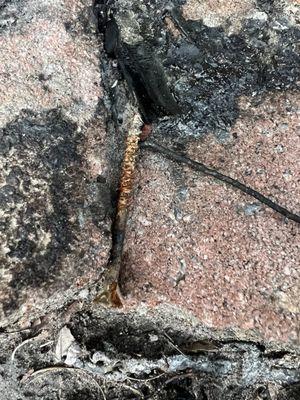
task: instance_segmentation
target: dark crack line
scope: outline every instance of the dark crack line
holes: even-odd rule
[[[270,208],[284,216],[286,218],[294,221],[300,224],[300,216],[291,212],[285,208],[281,206],[257,191],[249,187],[235,179],[221,173],[216,170],[209,167],[201,163],[191,159],[184,155],[178,153],[155,142],[151,141],[140,142],[140,147],[155,152],[163,154],[172,160],[179,163],[183,163],[189,166],[195,170],[203,173],[206,175],[211,176],[234,187],[247,194],[253,197]]]

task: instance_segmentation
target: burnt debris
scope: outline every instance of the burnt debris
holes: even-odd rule
[[[238,101],[241,96],[249,96],[256,102],[261,102],[264,93],[291,90],[298,90],[300,60],[296,45],[299,40],[300,32],[282,13],[280,2],[257,2],[257,8],[260,18],[255,15],[244,20],[239,32],[230,33],[230,20],[227,27],[210,27],[201,22],[183,19],[181,7],[186,1],[178,0],[171,2],[164,0],[146,3],[137,1],[130,2],[97,0],[95,8],[97,10],[99,31],[104,33],[106,50],[109,56],[117,59],[122,73],[137,99],[145,122],[156,122],[154,133],[159,136],[168,136],[183,141],[212,132],[219,136],[236,121],[240,113]],[[166,26],[166,18],[172,22],[178,34],[174,35]]]
[[[299,56],[295,50],[300,31],[281,16],[279,6],[265,7],[264,3],[257,3],[260,19],[256,17],[245,19],[239,33],[230,34],[224,27],[208,27],[201,21],[192,21],[184,19],[180,6],[182,2],[178,1],[171,6],[165,1],[157,1],[153,4],[142,5],[134,1],[126,8],[122,0],[114,1],[97,0],[95,7],[99,31],[104,35],[104,47],[108,57],[117,59],[120,71],[138,102],[140,112],[146,124],[154,123],[154,134],[155,138],[168,137],[184,144],[188,140],[212,131],[218,137],[222,137],[239,116],[238,100],[242,95],[250,97],[259,102],[268,91],[296,90],[299,74]],[[257,199],[286,217],[299,223],[299,216],[290,212],[254,190],[205,166],[206,171],[210,170],[217,179],[222,180]],[[111,93],[111,106],[114,116],[123,114],[117,107],[125,102],[118,99],[122,93],[116,91],[114,84],[108,88]],[[169,150],[177,160],[184,162],[183,157]],[[158,146],[155,151],[165,153],[163,146]],[[173,25],[173,31],[165,25],[167,21]],[[114,76],[114,71],[107,74]]]
[[[108,56],[117,59],[121,71],[128,85],[135,97],[138,103],[139,109],[145,123],[150,123],[161,117],[168,115],[175,115],[180,113],[180,109],[175,99],[168,86],[164,69],[159,59],[156,57],[152,47],[145,42],[142,42],[136,45],[129,44],[122,40],[119,27],[114,17],[109,1],[101,0],[96,2],[95,7],[95,12],[98,19],[98,31],[104,34],[104,47]]]
[[[2,244],[8,251],[0,256],[0,263],[10,266],[11,279],[7,297],[2,306],[4,310],[10,313],[19,306],[20,297],[25,289],[42,287],[50,284],[61,271],[64,259],[73,253],[76,242],[83,229],[79,221],[91,221],[96,228],[102,229],[103,222],[111,212],[110,195],[106,182],[88,180],[83,168],[83,160],[78,148],[82,140],[82,134],[78,133],[76,124],[67,119],[58,108],[40,113],[24,110],[17,118],[0,130],[0,153],[7,162],[3,169],[7,173],[5,185],[0,188],[0,203],[2,214],[0,225],[0,234],[3,239]],[[80,276],[80,267],[78,262],[73,272]]]

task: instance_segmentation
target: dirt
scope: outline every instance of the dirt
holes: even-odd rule
[[[1,378],[0,382],[3,400],[24,399],[73,399],[100,398],[113,399],[117,398],[156,399],[257,399],[261,398],[296,399],[299,393],[299,374],[297,363],[299,353],[297,349],[292,347],[265,343],[258,337],[253,334],[235,330],[222,331],[212,330],[199,323],[194,317],[175,308],[162,307],[155,309],[142,309],[127,313],[89,306],[74,313],[68,322],[58,319],[51,330],[50,325],[37,331],[32,336],[32,331],[1,335]]]

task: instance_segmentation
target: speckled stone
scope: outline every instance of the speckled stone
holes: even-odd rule
[[[300,165],[299,118],[299,94],[296,83],[297,77],[295,46],[299,8],[296,1],[236,1],[202,0],[174,1],[172,7],[162,0],[147,6],[147,12],[143,12],[141,3],[132,1],[128,14],[124,0],[119,0],[115,18],[121,26],[121,36],[127,44],[128,35],[123,34],[124,19],[136,18],[135,31],[141,43],[133,42],[140,57],[144,48],[151,50],[164,66],[169,86],[183,110],[181,114],[160,119],[153,124],[152,139],[189,156],[241,181],[298,214],[300,193],[299,178]],[[254,199],[224,184],[168,160],[163,156],[144,150],[140,154],[130,218],[127,226],[122,285],[127,307],[145,304],[171,303],[189,309],[204,323],[212,327],[235,327],[258,330],[266,339],[299,343],[300,243],[299,224],[286,220]],[[154,31],[157,38],[155,45],[149,39]],[[168,15],[164,20],[159,15],[164,9]],[[145,51],[145,60],[150,57]]]
[[[188,0],[182,7],[184,18],[191,20],[197,20],[202,19],[205,25],[212,27],[224,26],[229,21],[233,23],[230,29],[231,33],[236,32],[240,29],[242,21],[249,15],[249,16],[256,12],[256,4],[255,0],[230,0],[226,1],[220,0]],[[261,19],[262,15],[260,15]]]
[[[131,97],[114,60],[106,60],[101,67],[105,82],[101,82],[100,54],[101,42],[96,34],[91,0],[19,1],[4,1],[0,14],[0,44],[3,51],[0,68],[0,99],[1,153],[0,202],[1,208],[0,321],[5,325],[20,318],[24,326],[29,315],[41,315],[79,297],[86,300],[90,288],[104,274],[111,247],[112,193],[116,187],[122,138],[110,119],[108,127],[104,118],[103,87],[115,90],[109,100],[105,99],[107,109],[114,112],[120,126],[128,122]],[[165,1],[147,3],[118,0],[119,9],[133,10],[116,16],[125,42],[132,45],[142,44],[144,31],[139,29],[149,11],[149,34],[157,31],[157,73],[165,69],[166,81],[181,106],[193,105],[193,112],[183,119],[181,115],[159,120],[154,126],[153,136],[169,146],[183,149],[189,156],[238,179],[299,214],[299,96],[295,89],[294,53],[284,38],[296,35],[294,28],[298,18],[297,1],[243,1],[197,0],[180,1],[182,14],[196,30],[186,33]],[[299,227],[247,196],[228,186],[168,160],[159,155],[140,151],[130,217],[127,228],[122,275],[122,291],[125,297],[125,309],[145,304],[171,303],[188,310],[210,327],[233,327],[258,330],[265,338],[299,343],[299,255]],[[195,42],[198,21],[198,28],[208,36],[199,46],[211,45],[206,54],[200,52]],[[236,64],[232,82],[227,76],[231,70],[230,60]],[[247,60],[235,53],[233,45],[245,52]],[[262,75],[268,80],[267,88],[258,86]],[[199,97],[196,85],[202,85],[204,93]],[[202,61],[209,75],[201,73]],[[228,45],[230,50],[228,55],[221,48]],[[222,56],[228,68],[222,71]],[[149,56],[146,45],[141,54]],[[260,42],[260,28],[265,35]],[[219,65],[213,65],[217,54]],[[191,67],[184,64],[192,58]],[[279,67],[272,57],[280,60]]]
[[[152,305],[169,302],[189,309],[207,325],[217,327],[239,327],[245,329],[256,329],[267,339],[288,341],[299,343],[300,247],[299,224],[289,221],[249,197],[226,185],[167,160],[162,156],[142,151],[140,158],[136,180],[136,189],[126,236],[124,286],[128,307],[141,302]],[[221,142],[213,135],[208,135],[202,141],[189,144],[188,155],[244,182],[299,214],[299,159],[300,154],[298,106],[300,98],[294,92],[266,97],[261,104],[253,105],[250,98],[240,99],[241,115],[229,132],[231,140],[226,143]]]
[[[43,315],[48,307],[57,307],[69,302],[81,291],[85,293],[90,284],[98,280],[106,266],[111,245],[110,228],[112,214],[109,177],[112,168],[108,168],[104,108],[99,102],[102,97],[102,89],[99,62],[100,48],[92,15],[92,1],[32,1],[5,1],[0,10],[0,38],[1,54],[0,77],[0,223],[0,321],[3,326],[20,318],[25,327],[27,318]]]

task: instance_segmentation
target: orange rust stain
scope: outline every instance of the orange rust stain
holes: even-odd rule
[[[110,296],[110,303],[115,307],[122,307],[123,304],[122,299],[120,292],[119,287],[117,282],[113,282],[110,286],[109,292]]]
[[[126,148],[122,166],[122,170],[120,182],[120,188],[118,206],[118,214],[122,212],[128,206],[131,193],[132,189],[134,175],[135,163],[136,156],[138,148],[139,136],[137,135],[128,135],[126,142]]]

